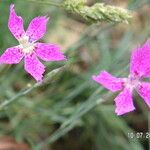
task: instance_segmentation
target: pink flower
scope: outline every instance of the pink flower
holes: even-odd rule
[[[8,48],[0,58],[0,63],[3,64],[3,63],[8,64],[15,64],[19,63],[24,57],[24,67],[27,72],[34,77],[37,81],[41,81],[43,76],[43,74],[45,71],[45,66],[39,61],[37,57],[45,61],[57,61],[66,60],[66,58],[62,52],[60,51],[60,47],[54,44],[47,44],[38,42],[36,41],[43,37],[46,31],[46,26],[49,19],[44,16],[34,18],[30,23],[26,32],[24,30],[23,24],[23,20],[19,15],[18,17],[14,9],[14,5],[10,5],[10,14],[8,22],[8,27],[11,32],[18,41],[19,45],[12,47]]]
[[[114,77],[107,72],[106,71],[102,71],[98,76],[92,76],[92,79],[96,81],[98,83],[102,85],[106,88],[113,92],[115,92],[121,90],[122,90],[119,95],[115,98],[115,102],[116,106],[115,113],[116,111],[117,115],[122,115],[131,111],[135,110],[134,103],[133,105],[132,93],[134,89],[135,89],[144,100],[146,104],[150,107],[150,83],[149,83],[142,81],[143,78],[150,77],[150,40],[148,40],[143,46],[138,48],[134,50],[131,57],[130,74],[128,77],[129,78],[118,78]]]

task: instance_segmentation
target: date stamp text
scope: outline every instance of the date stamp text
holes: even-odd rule
[[[130,132],[126,135],[128,135],[128,138],[136,138],[140,139],[141,138],[150,139],[150,132]]]

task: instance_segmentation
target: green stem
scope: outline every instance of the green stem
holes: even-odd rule
[[[29,1],[43,4],[46,4],[58,7],[62,7],[62,4],[60,4],[50,1],[41,1],[33,0],[29,0]]]
[[[18,98],[23,96],[29,93],[34,89],[41,86],[45,83],[49,83],[49,80],[55,75],[63,69],[65,67],[61,67],[59,68],[58,68],[54,70],[53,70],[49,73],[48,73],[46,78],[41,82],[38,82],[36,83],[32,86],[31,87],[20,92],[18,94],[11,98],[7,100],[4,100],[0,105],[0,110],[2,110],[7,106],[16,101]]]
[[[78,120],[88,112],[96,106],[106,101],[106,99],[100,98],[99,99],[99,94],[97,93],[100,93],[102,89],[103,88],[98,88],[88,99],[85,103],[81,104],[80,107],[77,108],[75,113],[67,120],[61,125],[59,129],[58,129],[44,141],[43,141],[36,146],[34,150],[41,150],[45,145],[50,144],[54,142],[67,133],[72,129],[74,128]],[[112,93],[107,93],[109,94],[105,94],[101,97],[110,97],[114,94]],[[118,75],[122,74],[128,67],[128,66],[126,67],[118,73]],[[107,100],[109,100],[108,98]]]

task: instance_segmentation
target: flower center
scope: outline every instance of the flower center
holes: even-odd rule
[[[19,47],[22,49],[23,53],[27,54],[31,54],[33,52],[35,45],[35,43],[33,43],[29,42],[29,37],[27,36],[22,37],[24,38],[19,39]]]
[[[126,78],[125,86],[128,88],[132,89],[137,87],[140,83],[140,78],[137,76],[129,75],[127,79]]]

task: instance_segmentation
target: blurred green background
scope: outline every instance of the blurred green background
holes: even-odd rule
[[[90,5],[96,2],[102,2],[113,5],[122,7],[131,10],[133,14],[133,18],[129,24],[120,24],[112,25],[107,23],[103,23],[89,26],[81,17],[72,15],[60,8],[52,6],[48,4],[49,0],[39,3],[39,1],[32,2],[29,0],[0,0],[0,55],[4,52],[6,48],[19,44],[8,30],[7,24],[9,13],[9,5],[14,2],[16,13],[24,18],[25,27],[26,29],[32,18],[37,16],[46,15],[50,16],[50,20],[48,24],[46,35],[40,41],[50,43],[56,43],[60,45],[68,58],[68,62],[43,62],[47,68],[45,75],[54,69],[64,66],[59,72],[40,86],[35,86],[35,80],[23,70],[23,62],[17,65],[0,65],[0,149],[4,150],[4,147],[10,145],[17,146],[13,149],[20,150],[26,150],[30,149],[37,150],[125,150],[149,150],[148,138],[140,138],[137,133],[150,134],[148,127],[148,117],[149,109],[138,95],[135,92],[134,100],[137,110],[120,117],[114,113],[114,104],[113,100],[117,93],[111,93],[91,80],[91,76],[98,73],[102,70],[107,70],[115,76],[126,77],[129,73],[128,69],[131,50],[147,40],[150,36],[150,0],[89,0],[88,4]],[[3,108],[4,100],[13,100],[10,104]],[[54,3],[60,3],[63,1],[55,0]],[[20,146],[18,149],[17,144]]]

